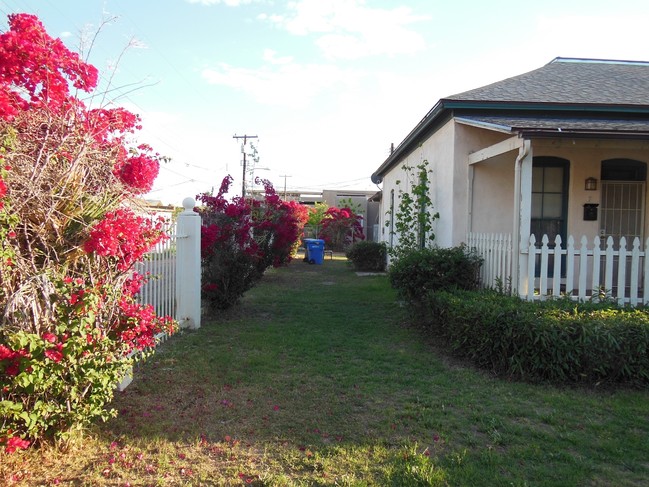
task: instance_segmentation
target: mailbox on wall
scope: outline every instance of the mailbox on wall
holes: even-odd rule
[[[598,218],[598,204],[597,204],[588,203],[583,205],[584,207],[583,220],[586,221],[596,221]]]

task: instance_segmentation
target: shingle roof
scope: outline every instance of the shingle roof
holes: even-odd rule
[[[447,97],[443,100],[537,103],[583,104],[628,105],[649,105],[649,62],[630,62],[557,58],[548,64],[538,69],[482,87]]]
[[[574,133],[606,133],[649,134],[649,120],[586,118],[574,118],[542,117],[536,116],[532,117],[492,116],[469,116],[456,117],[456,120],[480,125],[489,126],[513,132],[518,131],[536,131],[553,132],[559,135],[563,132]]]

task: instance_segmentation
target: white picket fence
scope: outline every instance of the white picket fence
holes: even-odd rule
[[[552,246],[547,234],[543,236],[539,246],[533,234],[520,250],[519,260],[526,264],[522,270],[518,288],[521,296],[529,300],[544,299],[553,296],[567,296],[580,301],[601,299],[605,298],[633,306],[648,303],[649,295],[643,291],[649,288],[649,259],[644,259],[649,247],[648,238],[643,249],[640,239],[634,238],[630,249],[625,238],[621,238],[616,249],[612,237],[607,237],[604,248],[600,237],[594,237],[591,241],[585,236],[581,237],[577,246],[573,237],[569,236],[565,244],[558,235]],[[468,234],[468,245],[479,253],[485,260],[481,272],[481,281],[484,287],[507,286],[511,284],[512,266],[517,264],[513,258],[511,236],[498,234]]]
[[[480,271],[480,281],[483,287],[491,288],[502,287],[509,287],[512,274],[513,256],[512,238],[510,234],[469,233],[467,241],[468,247],[476,251],[484,259],[484,263]]]
[[[178,235],[176,222],[168,221],[164,224],[164,232],[170,237],[159,243],[147,253],[145,260],[137,263],[134,270],[148,280],[143,284],[137,300],[142,304],[148,304],[152,305],[157,316],[170,316],[176,318],[176,281],[177,239],[188,237],[183,235]],[[156,336],[157,341],[164,341],[167,337],[167,333],[161,333]]]
[[[193,209],[196,201],[192,198],[186,198],[183,202],[184,211],[179,215],[176,222],[169,222],[164,229],[169,238],[159,243],[148,253],[143,261],[137,263],[134,270],[148,279],[143,285],[138,296],[139,303],[152,305],[157,315],[173,317],[184,328],[199,328],[201,319],[200,284],[201,275],[200,258],[201,218]],[[133,370],[117,386],[118,390],[124,390],[133,379]],[[158,343],[167,339],[166,333],[161,333],[155,336]]]

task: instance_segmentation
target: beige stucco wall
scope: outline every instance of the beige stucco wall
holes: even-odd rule
[[[469,231],[480,233],[496,233],[511,234],[514,221],[514,164],[519,151],[510,151],[510,152],[474,165],[472,209],[471,214]]]
[[[473,165],[472,197],[469,193],[469,181],[470,175],[468,158],[470,154],[512,137],[508,134],[487,130],[458,123],[456,133],[455,195],[457,214],[453,238],[454,246],[465,241],[467,232],[512,233],[513,219],[514,162],[518,151],[512,151],[484,162]]]
[[[398,209],[400,199],[398,190],[409,191],[413,183],[408,173],[402,169],[404,165],[415,168],[424,161],[428,160],[428,168],[433,171],[430,176],[430,195],[434,211],[440,212],[440,218],[434,222],[434,232],[436,236],[436,243],[441,246],[447,246],[452,245],[451,241],[452,229],[454,219],[453,210],[453,191],[452,184],[454,171],[453,166],[453,145],[454,123],[449,122],[438,130],[419,147],[402,159],[397,166],[384,176],[382,188],[383,190],[381,216],[381,239],[386,242],[390,242],[389,228],[385,225],[391,217],[385,215],[390,208],[390,195],[393,190],[395,196],[394,200],[395,214]],[[398,244],[398,237],[394,237],[394,244]]]

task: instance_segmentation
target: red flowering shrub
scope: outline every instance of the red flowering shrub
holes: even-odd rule
[[[308,213],[302,206],[282,201],[269,181],[261,180],[266,192],[262,200],[236,197],[229,201],[224,197],[233,179],[229,175],[223,181],[217,194],[203,194],[196,197],[205,205],[198,210],[203,219],[201,242],[202,268],[202,291],[204,301],[212,308],[223,309],[231,306],[237,302],[243,294],[261,278],[265,270],[271,266],[280,266],[290,262],[306,220]]]
[[[327,209],[321,222],[322,228],[320,232],[320,238],[325,239],[325,244],[334,250],[339,251],[343,251],[354,243],[365,239],[360,215],[355,214],[350,208],[341,208],[331,207]]]
[[[134,196],[148,191],[156,177],[160,158],[147,146],[129,147],[127,141],[139,128],[139,117],[121,108],[89,108],[69,88],[89,92],[97,85],[97,70],[48,34],[34,15],[18,14],[9,16],[9,31],[0,34],[0,244],[0,444],[8,454],[47,437],[60,438],[98,418],[105,419],[114,413],[105,409],[112,398],[114,387],[132,363],[128,353],[153,346],[156,333],[174,331],[176,324],[169,318],[157,317],[149,306],[138,304],[135,298],[143,278],[132,273],[133,264],[164,236],[160,226],[134,213]]]

